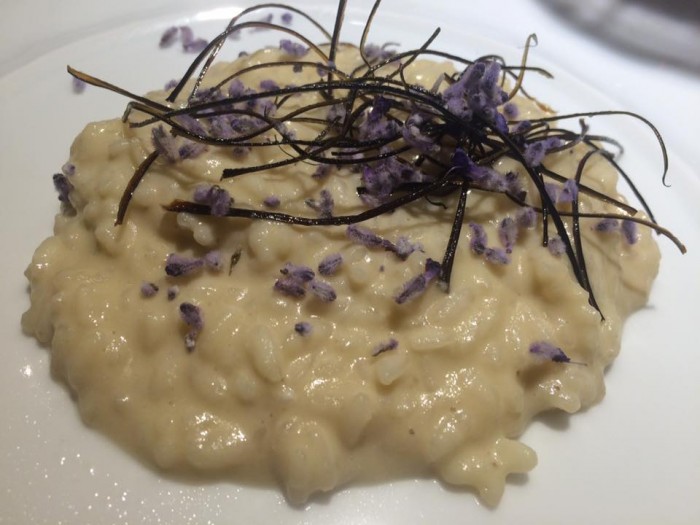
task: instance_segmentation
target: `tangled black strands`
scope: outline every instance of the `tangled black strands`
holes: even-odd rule
[[[69,67],[68,72],[78,79],[130,98],[123,120],[136,127],[157,123],[168,127],[172,135],[215,147],[282,148],[287,157],[270,163],[223,169],[222,179],[244,176],[303,161],[320,167],[347,166],[373,171],[383,163],[394,162],[393,169],[419,174],[409,180],[393,181],[388,190],[378,195],[366,180],[357,190],[368,209],[355,214],[309,217],[262,209],[230,207],[224,216],[318,227],[359,223],[417,201],[437,197],[442,208],[445,195],[458,194],[455,215],[440,268],[439,283],[447,292],[471,191],[499,193],[522,208],[540,214],[543,227],[542,245],[548,245],[550,226],[554,229],[579,285],[588,293],[590,304],[600,312],[586,268],[580,225],[582,219],[617,219],[643,225],[670,239],[683,254],[687,249],[670,231],[660,226],[629,175],[622,170],[615,158],[623,149],[617,140],[588,134],[587,118],[618,115],[635,118],[651,129],[660,147],[663,163],[662,184],[666,184],[668,161],[665,145],[657,129],[645,117],[625,111],[594,111],[519,120],[509,102],[517,95],[525,96],[546,110],[522,88],[526,71],[552,77],[547,71],[527,65],[529,49],[538,42],[535,35],[528,36],[519,65],[509,65],[499,56],[486,56],[473,60],[430,48],[440,30],[436,29],[419,48],[399,52],[366,43],[381,0],[376,0],[370,11],[357,49],[363,63],[350,72],[340,71],[335,61],[340,46],[353,46],[339,41],[347,0],[339,0],[333,31],[328,31],[308,13],[284,4],[262,4],[243,10],[194,60],[166,100],[172,104],[192,81],[185,103],[173,108],[137,95]],[[201,89],[210,67],[231,34],[252,28],[273,30],[294,38],[306,49],[301,57],[254,65],[236,71],[208,91]],[[266,68],[316,69],[320,80],[300,85],[237,92],[226,96],[221,89],[247,72]],[[585,166],[594,155],[608,163],[624,179],[649,219],[638,217],[636,208],[587,186],[581,179]],[[406,66],[423,56],[443,57],[463,66],[462,74],[444,77],[430,89],[406,81]],[[327,43],[316,45],[306,36],[286,26],[266,21],[241,21],[243,17],[260,10],[281,9],[298,14],[319,31]],[[542,164],[546,154],[568,150],[580,144],[588,149],[579,162],[575,177],[570,179]],[[123,223],[131,197],[161,152],[157,148],[137,167],[120,200],[115,226]],[[218,134],[208,125],[213,117],[247,118],[257,123],[252,129],[234,136]],[[522,184],[490,168],[498,161],[507,158],[516,161],[537,192],[529,197]],[[569,212],[548,194],[547,181],[576,183]],[[211,206],[178,199],[164,206],[168,212],[212,215]],[[617,209],[617,213],[592,213],[579,210],[578,192]],[[316,137],[301,139],[289,131],[285,123],[309,123],[317,128]],[[287,101],[305,92],[320,95],[317,102],[287,110]],[[580,131],[561,128],[559,123],[578,119]],[[383,121],[384,129],[370,129],[372,115]],[[274,114],[258,107],[274,100]],[[140,122],[131,119],[135,112],[146,116]],[[328,119],[319,118],[319,110],[328,112]],[[565,220],[570,220],[570,235]]]

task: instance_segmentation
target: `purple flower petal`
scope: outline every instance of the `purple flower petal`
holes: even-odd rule
[[[563,203],[567,203],[574,202],[578,197],[578,185],[575,179],[568,179],[564,184],[559,197],[559,202]]]
[[[385,246],[385,242],[383,238],[377,235],[370,230],[356,225],[349,225],[346,230],[346,234],[349,239],[354,242],[371,248],[383,247]]]
[[[518,226],[515,220],[510,217],[506,217],[501,222],[498,229],[498,234],[500,242],[505,249],[506,253],[512,253],[512,250],[517,240],[518,234],[519,233]]]
[[[319,263],[318,268],[318,272],[322,275],[327,276],[332,275],[337,272],[342,264],[343,260],[341,253],[334,253],[327,256]]]
[[[432,259],[428,258],[425,265],[425,269],[423,273],[411,279],[404,284],[400,292],[394,298],[397,303],[401,304],[414,299],[423,293],[427,288],[428,284],[438,276],[441,268],[440,263]]]
[[[193,200],[198,203],[208,205],[210,209],[211,214],[215,216],[226,216],[229,210],[233,200],[227,190],[216,185],[207,186],[203,185],[196,188],[193,196]]]
[[[271,91],[279,89],[279,85],[273,80],[269,79],[265,79],[261,81],[260,80],[259,87],[264,91]]]
[[[291,277],[286,277],[275,281],[274,290],[290,297],[300,298],[305,296],[306,292],[303,282]]]
[[[286,263],[284,267],[279,271],[284,275],[290,278],[300,281],[301,283],[305,283],[311,281],[316,276],[313,270],[307,266],[300,265],[296,265],[291,263]]]
[[[531,344],[529,348],[530,353],[550,360],[554,362],[565,363],[570,362],[570,358],[565,354],[561,348],[557,347],[550,343],[545,341],[539,341]]]
[[[314,279],[309,282],[309,287],[312,292],[320,299],[325,302],[332,302],[337,298],[337,294],[331,285],[323,281]]]
[[[268,208],[273,209],[275,209],[279,207],[281,203],[280,199],[276,196],[270,195],[263,200],[263,205]]]
[[[159,48],[166,48],[170,47],[174,44],[177,39],[179,31],[178,27],[168,27],[163,33],[160,39],[159,44]]]
[[[604,218],[597,223],[594,228],[596,231],[601,232],[607,233],[611,232],[616,231],[620,228],[620,224],[618,220],[613,218]]]
[[[167,256],[165,270],[166,274],[172,277],[177,277],[190,274],[200,269],[204,266],[204,261],[199,258],[193,258],[185,257],[175,253],[171,253]]]
[[[69,198],[70,194],[74,188],[72,184],[64,174],[60,173],[53,174],[53,181],[54,187],[58,193],[58,197],[59,201],[68,206],[72,209],[72,205]]]
[[[282,39],[279,46],[282,51],[288,55],[295,57],[302,57],[308,53],[309,48],[302,44],[292,41],[288,39]]]
[[[484,251],[484,258],[489,262],[493,264],[498,264],[502,265],[509,264],[510,260],[508,256],[504,250],[499,248],[491,248],[487,247]]]
[[[551,254],[556,256],[560,256],[566,252],[566,246],[563,240],[558,235],[549,237],[547,247]]]
[[[180,159],[179,151],[175,137],[171,134],[165,131],[164,127],[161,124],[152,129],[151,135],[152,143],[156,151],[169,162],[174,163]]]
[[[212,250],[206,254],[203,258],[204,263],[207,267],[217,271],[221,270],[223,267],[220,251],[216,250]]]
[[[518,225],[522,228],[530,228],[534,227],[537,221],[537,214],[533,208],[529,207],[524,207],[519,209],[516,213],[516,221]]]
[[[621,229],[623,236],[627,243],[631,245],[635,244],[638,240],[637,224],[633,221],[623,220],[621,224]]]
[[[73,93],[78,94],[80,94],[84,92],[87,86],[86,82],[76,77],[72,77],[72,89]]]
[[[281,15],[281,20],[284,25],[289,25],[292,23],[293,17],[292,13],[290,12],[286,12]]]
[[[423,246],[419,243],[412,243],[407,236],[399,236],[396,242],[394,249],[392,250],[401,260],[405,260],[414,252],[419,251],[423,252]]]
[[[328,190],[324,189],[320,192],[320,200],[310,199],[306,199],[305,204],[317,212],[320,218],[328,218],[332,217],[332,213],[334,206],[334,200],[331,194]]]
[[[482,255],[485,251],[487,246],[487,236],[483,226],[477,223],[471,222],[470,221],[469,226],[472,232],[472,235],[470,241],[470,248],[474,253],[478,255]]]

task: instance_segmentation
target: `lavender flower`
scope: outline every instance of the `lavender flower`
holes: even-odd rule
[[[604,218],[597,223],[594,228],[596,231],[606,233],[615,231],[619,229],[620,225],[617,219],[611,218]]]
[[[321,218],[331,218],[334,205],[334,200],[331,194],[328,190],[324,189],[320,191],[320,198],[318,201],[314,199],[305,199],[305,204],[317,212]]]
[[[297,265],[290,263],[286,263],[284,267],[279,271],[284,275],[296,280],[300,281],[302,283],[306,283],[312,280],[315,276],[314,271],[310,268],[306,266],[301,265]]]
[[[423,251],[423,246],[419,243],[412,243],[407,236],[399,236],[394,247],[389,251],[393,251],[401,260],[406,260],[413,252],[418,251]]]
[[[510,217],[506,217],[501,222],[498,229],[498,234],[500,242],[505,249],[506,253],[510,254],[517,240],[518,234],[518,225],[514,219]]]
[[[201,38],[197,38],[192,41],[187,43],[183,43],[183,50],[188,53],[200,53],[206,48],[209,43],[206,39]]]
[[[206,254],[203,258],[204,263],[207,267],[212,269],[216,271],[220,271],[223,267],[221,259],[221,255],[220,251],[216,250],[212,250]]]
[[[314,294],[324,302],[332,302],[337,298],[337,294],[331,285],[325,282],[316,279],[312,279],[309,283],[309,287]]]
[[[308,322],[299,322],[294,325],[294,329],[299,335],[304,336],[310,335],[312,331],[312,325]]]
[[[207,148],[206,145],[201,143],[190,140],[186,140],[178,149],[178,155],[180,159],[186,159],[195,158],[205,152]]]
[[[470,221],[469,226],[472,232],[472,235],[470,241],[470,248],[474,253],[478,255],[482,255],[485,251],[487,246],[487,236],[483,226],[477,223],[471,222]]]
[[[533,208],[529,207],[524,207],[519,209],[516,213],[516,221],[518,225],[522,228],[531,228],[535,226],[537,219],[537,214]]]
[[[73,93],[78,94],[80,94],[84,92],[87,86],[86,82],[76,77],[72,77],[72,89]]]
[[[186,347],[189,352],[194,351],[196,340],[204,325],[203,318],[199,307],[191,303],[182,302],[179,307],[181,319],[190,329],[185,338],[185,343]]]
[[[159,291],[159,287],[155,283],[149,282],[143,282],[140,288],[141,295],[144,297],[151,297],[155,295]]]
[[[564,184],[559,197],[558,202],[565,203],[570,203],[575,201],[578,197],[578,185],[575,179],[568,179]]]
[[[387,351],[393,350],[397,348],[399,344],[397,340],[391,337],[389,340],[381,343],[376,346],[373,350],[371,356],[375,357]]]
[[[556,256],[560,256],[566,252],[566,246],[563,240],[557,235],[549,237],[547,247],[551,254]]]
[[[499,248],[491,248],[487,247],[484,251],[484,258],[490,263],[503,265],[507,264],[511,261],[508,256],[504,250]]]
[[[385,240],[368,229],[352,224],[347,227],[346,232],[347,237],[353,242],[372,248],[385,247]]]
[[[281,22],[285,25],[289,25],[292,23],[293,17],[292,13],[290,12],[286,12],[281,15]]]
[[[263,200],[263,205],[268,208],[272,209],[276,209],[280,206],[281,202],[279,198],[273,195],[270,195]]]
[[[261,81],[260,81],[259,85],[262,91],[271,91],[279,89],[279,85],[273,80],[269,79],[265,79]]]
[[[423,114],[418,113],[412,113],[405,121],[402,130],[402,136],[407,143],[423,153],[435,153],[439,151],[440,147],[433,138],[423,133],[424,126],[429,123]]]
[[[626,242],[630,245],[636,244],[638,240],[637,224],[633,221],[627,220],[623,220],[621,223],[621,231]]]
[[[193,200],[198,203],[210,206],[210,211],[213,216],[226,216],[233,201],[228,191],[216,185],[212,185],[210,186],[198,186],[195,190],[193,197]]]
[[[173,26],[166,29],[163,33],[160,39],[159,46],[161,48],[167,48],[172,46],[176,42],[179,31],[178,28]]]
[[[306,293],[303,281],[301,281],[292,277],[287,277],[276,280],[273,289],[279,292],[290,297],[299,298],[304,297]]]
[[[199,258],[188,258],[175,253],[171,253],[167,256],[165,270],[166,274],[172,277],[177,277],[190,274],[200,269],[204,266],[204,260]]]
[[[428,258],[425,264],[425,269],[423,273],[406,282],[399,293],[394,298],[397,304],[401,304],[414,299],[420,295],[426,290],[428,285],[440,272],[441,267],[440,263],[432,259]]]
[[[533,167],[539,166],[541,164],[548,152],[561,146],[562,142],[560,138],[556,137],[547,137],[547,138],[527,144],[523,152],[523,156],[527,165]]]
[[[58,193],[58,197],[59,201],[70,208],[73,208],[69,198],[70,194],[74,188],[72,184],[64,174],[60,173],[53,174],[53,181],[54,187]]]
[[[175,137],[171,134],[166,132],[162,125],[158,125],[152,129],[151,136],[152,143],[156,151],[169,162],[174,163],[180,159],[179,151]]]
[[[282,39],[279,46],[282,51],[291,56],[298,57],[302,57],[308,53],[308,48],[302,44],[292,41],[288,39]]]
[[[554,362],[567,363],[571,361],[569,357],[565,354],[561,348],[557,347],[550,343],[545,341],[539,341],[531,344],[529,348],[530,353],[550,360]]]
[[[518,117],[519,112],[518,108],[515,104],[508,102],[503,107],[503,114],[508,120],[512,120]]]
[[[322,275],[327,276],[332,275],[337,272],[341,265],[343,261],[342,255],[339,253],[334,253],[327,256],[319,263],[318,268],[318,272]]]

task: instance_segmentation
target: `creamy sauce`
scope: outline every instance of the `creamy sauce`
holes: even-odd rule
[[[403,261],[392,253],[351,243],[342,227],[302,227],[268,222],[166,213],[161,206],[176,198],[189,200],[198,184],[217,183],[223,167],[236,166],[236,156],[213,147],[203,156],[172,164],[158,159],[136,191],[123,226],[113,226],[119,199],[136,166],[151,152],[150,128],[134,129],[117,120],[89,124],[73,143],[70,160],[76,167],[70,200],[78,213],[57,215],[54,235],[40,245],[28,269],[32,306],[23,318],[24,330],[51,347],[52,369],[74,391],[83,420],[164,471],[251,480],[277,479],[291,501],[302,502],[315,493],[354,481],[430,473],[450,484],[472,486],[487,504],[499,501],[508,474],[530,471],[536,464],[535,452],[517,439],[533,415],[552,408],[574,413],[599,401],[604,394],[603,372],[619,351],[623,318],[644,304],[658,266],[659,252],[648,231],[641,229],[639,243],[629,247],[618,234],[600,234],[582,219],[586,262],[605,321],[588,303],[588,294],[577,284],[567,260],[542,248],[540,226],[521,232],[508,265],[493,265],[469,250],[469,227],[463,229],[448,295],[433,285],[414,301],[399,305],[393,299],[403,284],[423,271],[427,256],[440,261],[451,229],[455,197],[443,198],[447,211],[424,200],[362,224],[390,241],[403,234],[424,247]],[[363,209],[356,193],[359,175],[340,171],[321,182],[311,177],[315,166],[299,164],[222,182],[238,205],[259,208],[271,193],[281,198],[280,212],[314,216],[303,202],[327,188],[344,214]],[[310,294],[296,299],[272,291],[281,268],[288,262],[315,268],[326,255],[340,252],[344,261],[336,274],[323,278],[335,288],[337,300],[327,303]],[[494,244],[498,222],[519,208],[503,196],[473,192],[468,201],[467,220],[482,223]],[[203,269],[190,276],[167,277],[163,269],[169,253],[200,256],[215,248],[222,253],[223,270]],[[205,324],[191,353],[184,346],[188,329],[177,311],[182,301],[200,306]],[[593,158],[584,174],[584,183],[614,196],[617,176],[599,159]],[[529,344],[543,339],[561,347],[576,364],[554,363],[530,354]],[[584,150],[578,149],[548,156],[547,165],[572,177]],[[413,77],[430,87],[447,65],[422,63],[411,70]],[[238,66],[274,58],[274,51],[265,51],[213,72],[219,79]],[[141,283],[154,282],[160,289],[152,298],[141,295]],[[373,356],[375,348],[394,337],[397,348]],[[252,86],[271,74],[264,70],[243,79]],[[249,154],[284,157],[278,148],[260,149]],[[313,330],[304,337],[294,330],[297,322],[308,322]],[[582,210],[603,208],[581,195]],[[168,301],[166,290],[177,284],[178,297]],[[229,270],[229,258],[240,249],[240,261]],[[501,162],[499,170],[521,169],[515,163]],[[523,103],[523,114],[537,110]]]

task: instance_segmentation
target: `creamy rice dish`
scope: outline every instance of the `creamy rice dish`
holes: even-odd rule
[[[504,156],[487,165],[490,174],[519,191],[497,190],[478,180],[468,155],[420,143],[431,131],[418,119],[400,118],[401,109],[374,99],[362,110],[357,122],[382,118],[412,148],[395,158],[397,170],[415,168],[416,149],[474,175],[447,291],[443,254],[451,233],[460,191],[440,191],[359,223],[313,226],[227,215],[232,207],[300,217],[329,218],[356,214],[390,201],[377,174],[386,160],[336,166],[302,161],[221,180],[222,170],[279,162],[294,154],[293,144],[254,148],[216,146],[171,133],[169,126],[157,120],[136,128],[119,119],[89,124],[74,142],[68,163],[56,179],[63,203],[52,236],[40,245],[26,273],[31,284],[31,307],[23,317],[23,329],[51,348],[52,372],[72,389],[83,420],[162,471],[259,482],[278,481],[292,503],[352,482],[430,474],[451,485],[471,487],[488,504],[498,503],[509,474],[531,471],[537,463],[535,452],[517,439],[534,415],[553,408],[573,413],[597,403],[604,394],[604,371],[619,352],[623,319],[645,303],[659,264],[659,252],[648,227],[636,229],[614,218],[580,218],[580,239],[594,300],[578,280],[551,219],[546,247],[538,190],[521,159]],[[564,175],[565,179],[548,181],[547,192],[574,240],[573,224],[565,213],[575,201],[580,214],[626,213],[596,194],[623,201],[617,190],[618,175],[602,155],[592,155],[576,173],[591,147],[582,142],[562,149],[558,143],[546,143],[540,159],[523,143],[526,161]],[[205,84],[243,93],[319,81],[316,67],[257,69],[230,80],[230,74],[252,65],[289,59],[295,53],[284,45],[212,67]],[[463,79],[450,63],[420,59],[403,72],[408,83],[445,92],[460,82],[439,83],[444,74]],[[292,96],[281,105],[281,95],[238,105],[272,116],[324,101],[318,90]],[[289,119],[263,132],[266,141],[320,136],[319,122]],[[509,100],[509,130],[527,120],[551,115],[534,102],[519,96]],[[121,225],[114,224],[134,171],[155,151],[159,153],[133,193]],[[341,72],[363,66],[357,48],[343,45],[334,63]],[[312,115],[342,127],[348,107],[321,105]],[[266,123],[254,119],[232,130],[231,135]],[[165,104],[166,92],[153,92],[146,98]],[[515,202],[505,194],[518,193],[530,206]],[[207,132],[222,123],[208,115]],[[421,185],[422,179],[412,171],[408,183]]]

